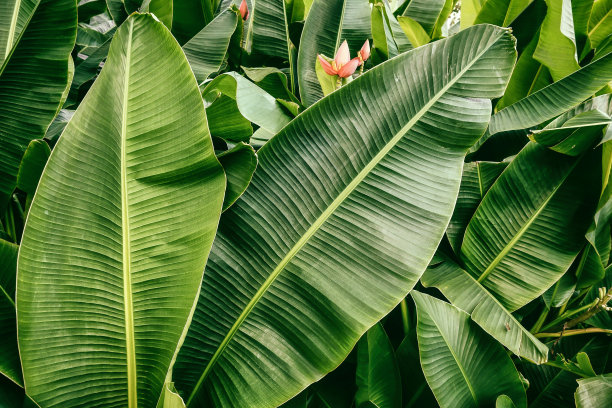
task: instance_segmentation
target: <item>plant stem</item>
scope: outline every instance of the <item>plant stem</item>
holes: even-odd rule
[[[559,337],[563,336],[564,337],[584,334],[595,333],[607,333],[612,334],[612,330],[606,329],[596,328],[590,327],[592,328],[579,329],[567,330],[559,332],[553,333],[538,333],[534,336],[538,338],[555,337]]]
[[[596,302],[594,301],[593,303],[586,305],[575,310],[572,310],[567,312],[562,315],[561,315],[551,322],[543,327],[542,330],[546,330],[556,326],[563,322],[566,319],[592,307]]]
[[[599,295],[601,296],[595,304],[583,314],[569,321],[564,324],[564,329],[568,329],[575,326],[580,323],[588,319],[606,308],[607,303],[612,299],[612,287],[605,293]],[[603,291],[604,289],[600,289]]]
[[[400,303],[400,307],[402,319],[402,324],[403,328],[404,336],[407,336],[409,332],[409,319],[406,298],[404,298]]]
[[[339,89],[341,87],[342,83],[342,78],[338,76],[336,82],[336,89]]]
[[[537,333],[540,329],[548,316],[550,309],[551,308],[545,307],[541,314],[534,325],[529,332],[533,333]]]

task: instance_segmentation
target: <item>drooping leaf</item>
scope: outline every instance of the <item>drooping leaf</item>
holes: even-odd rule
[[[356,376],[357,391],[355,397],[355,403],[358,408],[369,401],[379,408],[401,408],[402,393],[399,369],[393,348],[381,324],[379,323],[370,328],[358,344],[358,358]]]
[[[437,287],[453,305],[465,311],[471,315],[471,319],[494,338],[516,355],[522,357],[539,364],[547,361],[548,348],[537,339],[517,321],[509,311],[484,287],[462,268],[451,260],[446,258],[442,264],[427,269],[421,279],[422,284],[426,287]]]
[[[578,380],[578,387],[575,394],[576,408],[596,408],[610,406],[612,405],[612,373],[589,378]]]
[[[15,306],[15,285],[18,249],[18,245],[12,243],[0,238],[0,338],[2,338],[2,342],[0,342],[0,373],[8,378],[16,384],[23,387],[23,380],[17,344],[17,330]]]
[[[17,187],[21,190],[29,194],[34,194],[44,167],[51,152],[47,143],[42,140],[33,140],[29,145],[22,159],[17,177]]]
[[[34,12],[28,24],[24,26],[12,52],[0,68],[0,138],[2,145],[0,152],[0,212],[4,209],[15,186],[19,164],[27,146],[31,140],[42,138],[60,107],[69,78],[69,60],[76,36],[76,4],[74,0],[41,0]]]
[[[600,187],[598,155],[597,150],[586,157],[573,158],[551,151],[534,143],[529,143],[506,169],[491,188],[476,211],[467,228],[461,249],[461,256],[469,273],[507,308],[512,312],[539,296],[565,273],[582,247],[582,238],[590,224],[599,195]]]
[[[482,162],[468,163],[464,166],[461,183],[457,202],[446,233],[450,243],[455,253],[459,253],[465,230],[476,209],[493,183],[506,167],[508,163]]]
[[[217,156],[226,173],[227,184],[223,206],[223,211],[227,210],[244,192],[248,186],[252,178],[254,172],[257,166],[257,157],[253,148],[249,145],[243,143],[239,143],[233,148]]]
[[[199,32],[192,37],[188,42],[183,45],[183,50],[199,84],[207,79],[211,74],[219,70],[226,55],[229,44],[240,17],[238,10],[235,8],[223,11]]]
[[[225,183],[222,169],[215,157],[207,128],[203,103],[194,77],[181,49],[168,30],[149,15],[133,14],[120,28],[112,42],[107,63],[55,146],[33,201],[19,254],[17,300],[20,349],[27,392],[43,407],[99,406],[155,406],[161,394],[166,375],[193,307],[221,208]]]
[[[612,52],[611,52],[568,76],[532,94],[501,110],[492,116],[489,128],[489,134],[518,129],[525,129],[535,126],[564,112],[588,98],[612,80]]]
[[[285,11],[285,0],[251,0],[250,14],[248,21],[248,32],[246,40],[246,47],[248,51],[254,54],[280,58],[285,61],[289,61],[290,54],[289,50],[291,42],[289,36],[287,17]]]
[[[243,142],[248,142],[253,132],[253,128],[250,121],[244,118],[239,110],[235,99],[225,95],[221,95],[212,102],[206,109],[208,125],[212,136],[232,143]]]
[[[509,31],[484,24],[405,54],[371,70],[314,105],[290,122],[258,152],[259,166],[247,191],[223,216],[207,266],[198,308],[174,369],[174,381],[185,396],[188,407],[208,402],[216,406],[272,407],[282,403],[337,366],[343,360],[363,333],[405,297],[429,262],[447,226],[458,191],[465,151],[485,129],[491,108],[489,98],[501,95],[516,57]]]
[[[315,0],[304,26],[299,49],[297,66],[300,92],[301,99],[305,106],[309,106],[324,96],[315,71],[318,62],[317,55],[322,54],[333,58],[342,41],[347,40],[352,57],[371,36],[370,17],[370,6],[368,0]]]
[[[467,313],[443,301],[413,290],[412,296],[417,306],[417,335],[422,368],[426,378],[441,408],[452,407],[469,407],[492,406],[499,395],[504,394],[510,397],[518,407],[526,407],[526,399],[525,392],[517,371],[503,347],[471,321]]]

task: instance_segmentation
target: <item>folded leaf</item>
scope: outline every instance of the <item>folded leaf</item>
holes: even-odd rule
[[[519,407],[527,407],[525,392],[518,373],[511,360],[501,345],[490,337],[470,320],[467,313],[443,301],[413,290],[412,295],[417,307],[417,334],[422,370],[441,408],[454,407],[452,408],[493,406],[499,394],[506,394]]]
[[[598,48],[603,41],[612,33],[612,0],[599,0],[594,2],[588,24],[588,35],[592,48]]]
[[[227,182],[225,197],[223,205],[223,211],[227,210],[243,194],[250,182],[257,165],[257,157],[253,148],[249,145],[242,143],[238,143],[234,148],[222,153],[217,156],[225,171]]]
[[[320,101],[291,121],[258,152],[259,166],[246,193],[223,215],[207,267],[198,308],[173,372],[176,387],[184,393],[188,407],[208,403],[214,406],[271,407],[279,405],[340,364],[363,333],[402,300],[427,266],[447,226],[458,191],[465,152],[486,128],[491,106],[489,99],[501,95],[515,60],[514,41],[507,30],[485,25],[471,28],[452,37],[416,49],[371,70]]]
[[[166,376],[193,308],[222,205],[225,182],[222,169],[215,157],[207,127],[203,103],[194,77],[181,49],[168,30],[149,15],[134,14],[120,27],[111,44],[108,59],[99,77],[65,129],[51,155],[32,204],[19,254],[17,300],[20,348],[27,393],[43,407],[101,406],[154,407],[160,397]]]

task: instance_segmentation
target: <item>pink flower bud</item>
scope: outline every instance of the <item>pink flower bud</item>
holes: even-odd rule
[[[341,45],[338,50],[335,56],[334,60],[335,62],[337,67],[340,67],[346,64],[350,61],[350,53],[347,41],[345,40]]]
[[[248,6],[246,0],[242,0],[242,1],[239,8],[240,14],[243,20],[247,20],[249,13]]]
[[[358,53],[359,58],[361,62],[361,63],[366,62],[370,55],[370,49],[369,40],[366,40],[362,47]]]

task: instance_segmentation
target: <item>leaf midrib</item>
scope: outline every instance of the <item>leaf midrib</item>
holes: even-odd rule
[[[248,315],[285,267],[308,241],[319,229],[329,217],[364,179],[371,171],[421,118],[472,66],[502,38],[502,34],[487,46],[479,53],[454,77],[419,110],[408,122],[353,179],[315,221],[289,251],[254,295],[218,347],[205,368],[186,403],[188,407],[197,394],[207,376],[224,350]],[[358,77],[354,82],[360,82]],[[308,109],[315,107],[316,103]]]
[[[11,51],[14,39],[19,12],[21,4],[21,0],[15,0],[11,22],[8,33],[6,46],[4,58],[7,58]]]
[[[131,54],[133,27],[133,19],[129,20],[129,30],[126,53],[122,115],[121,142],[121,173],[122,229],[123,271],[124,295],[125,328],[126,338],[126,351],[128,398],[128,407],[133,408],[137,408],[137,392],[136,369],[134,327],[131,273],[130,240],[129,213],[127,194],[126,150],[128,101]]]
[[[519,241],[524,234],[535,221],[558,191],[565,182],[576,166],[579,160],[576,160],[568,170],[564,176],[546,199],[528,219],[526,223],[519,229],[516,234],[502,249],[476,281],[482,283],[493,271],[497,266]]]

